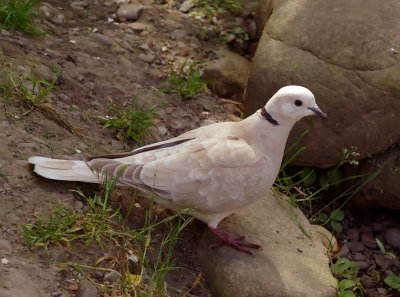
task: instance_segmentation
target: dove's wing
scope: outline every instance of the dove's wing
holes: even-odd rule
[[[219,213],[234,210],[248,204],[250,199],[256,199],[265,191],[272,186],[264,181],[269,180],[268,165],[264,157],[256,154],[252,148],[245,140],[235,137],[221,137],[208,139],[188,141],[168,150],[175,150],[168,154],[164,153],[168,148],[159,151],[160,158],[144,163],[129,163],[125,161],[129,158],[133,161],[143,160],[140,155],[112,160],[106,159],[93,159],[88,165],[103,176],[118,176],[120,182],[137,187],[144,190],[151,191],[163,198],[169,200],[175,205],[181,208],[198,208],[208,213]]]

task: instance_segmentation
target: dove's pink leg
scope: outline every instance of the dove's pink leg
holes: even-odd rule
[[[222,230],[217,227],[218,228],[209,227],[209,229],[221,239],[210,246],[210,248],[215,248],[225,244],[230,246],[241,252],[252,255],[254,254],[249,250],[245,248],[249,248],[262,249],[261,245],[251,243],[244,241],[245,236],[241,236],[236,238],[231,237],[229,234]]]

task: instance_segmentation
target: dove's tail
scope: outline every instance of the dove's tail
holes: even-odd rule
[[[102,183],[102,179],[88,167],[86,163],[82,161],[76,160],[68,160],[54,159],[36,156],[28,158],[28,160],[30,163],[35,165],[34,170],[37,174],[46,178],[56,180],[73,181],[77,181],[93,183]]]

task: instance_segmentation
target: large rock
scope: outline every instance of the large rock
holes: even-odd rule
[[[279,88],[286,85],[295,84],[307,87],[314,93],[320,106],[329,116],[329,120],[323,123],[318,119],[306,119],[297,124],[289,140],[289,144],[296,140],[301,132],[307,129],[312,130],[301,144],[307,146],[307,150],[295,160],[295,164],[329,168],[339,160],[341,149],[356,146],[360,154],[359,159],[385,150],[400,139],[400,99],[400,55],[395,53],[400,50],[400,18],[400,1],[390,0],[382,2],[369,0],[340,0],[336,1],[294,0],[270,1],[262,0],[260,4],[259,23],[266,22],[253,62],[244,101],[245,113],[250,114],[265,103]]]
[[[235,53],[226,50],[218,51],[218,59],[210,62],[206,63],[203,69],[203,77],[207,82],[208,87],[218,94],[219,96],[224,98],[235,97],[240,100],[241,99],[246,85],[250,70],[251,63],[245,58]]]
[[[326,251],[318,235],[301,212],[284,201],[279,200],[270,194],[264,199],[229,217],[220,224],[221,228],[233,235],[246,234],[246,240],[263,245],[263,250],[254,252],[254,256],[247,255],[225,246],[215,249],[209,249],[209,245],[217,239],[208,230],[204,234],[198,247],[198,256],[206,274],[209,286],[216,296],[221,297],[320,297],[337,296],[336,288],[338,284],[333,277],[328,266],[329,262]],[[299,226],[307,233],[302,232]]]
[[[378,174],[376,178],[375,178],[358,191],[353,199],[359,206],[368,207],[384,206],[396,210],[400,210],[400,148],[397,146],[390,149],[384,153],[361,161],[358,167],[349,167],[345,172],[347,176],[353,176],[359,174]]]

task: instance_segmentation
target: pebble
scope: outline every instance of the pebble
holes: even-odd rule
[[[180,5],[179,10],[184,13],[186,13],[190,11],[194,6],[193,1],[191,0],[187,0],[185,1]]]
[[[157,125],[158,133],[161,137],[163,137],[167,135],[168,135],[168,129],[163,125]]]
[[[150,54],[139,54],[138,58],[143,61],[147,63],[151,64],[155,59],[156,58],[154,54],[148,53]]]
[[[181,40],[185,38],[188,34],[185,30],[178,29],[171,32],[171,38],[175,40]]]
[[[127,26],[135,32],[139,33],[147,29],[147,25],[139,22],[134,22],[136,23],[129,23]]]
[[[139,19],[139,18],[143,12],[144,8],[144,6],[140,5],[124,4],[120,6],[116,13],[119,18],[123,18],[129,20],[135,21]]]
[[[356,261],[357,264],[359,269],[362,270],[368,270],[369,266],[370,268],[370,263],[366,261]]]
[[[390,245],[391,247],[396,248],[400,248],[400,228],[390,228],[386,230],[384,235],[386,240]]]
[[[388,295],[388,293],[387,289],[383,288],[377,288],[377,291],[379,295],[384,296]]]
[[[75,10],[84,10],[88,5],[89,4],[85,1],[73,1],[72,3],[71,1],[70,7]]]
[[[97,295],[97,288],[90,284],[91,283],[82,282],[79,286],[79,288],[76,294],[77,297],[96,297]]]
[[[12,251],[12,247],[9,241],[4,239],[0,239],[0,254],[7,254],[11,252]]]
[[[104,277],[104,281],[114,282],[118,280],[121,276],[121,274],[119,272],[115,271],[110,271],[112,272],[108,272]]]
[[[349,240],[358,241],[359,241],[360,237],[360,231],[357,229],[351,229],[347,232],[347,236]]]
[[[378,246],[374,237],[372,233],[368,232],[365,232],[361,234],[361,242],[366,246],[370,248],[378,249]]]
[[[355,252],[357,253],[354,253],[353,258],[354,260],[359,261],[363,261],[367,260],[366,256],[363,254],[359,252]]]
[[[366,288],[371,288],[375,286],[375,284],[368,275],[364,274],[363,276],[362,274],[360,281],[362,285]]]
[[[108,37],[102,34],[96,33],[92,33],[91,36],[97,41],[106,46],[111,46],[113,43],[113,41]]]
[[[225,42],[228,44],[234,41],[236,37],[234,34],[228,34],[225,38]]]
[[[13,35],[6,30],[4,29],[0,29],[2,30],[0,31],[2,36],[9,37],[11,37]]]
[[[364,246],[361,242],[355,241],[350,241],[348,244],[349,249],[353,252],[360,252],[364,250]]]
[[[53,18],[52,22],[56,25],[60,25],[64,22],[65,18],[66,17],[62,14],[58,14]]]
[[[349,248],[348,243],[347,243],[343,245],[340,250],[338,254],[341,257],[346,257],[348,256],[350,252]]]
[[[375,255],[375,261],[378,266],[381,267],[382,270],[384,270],[388,269],[391,264],[391,263],[390,259],[389,259],[383,255],[379,254],[380,255]]]
[[[382,223],[378,222],[374,223],[372,225],[372,231],[375,232],[380,232],[382,228]]]

